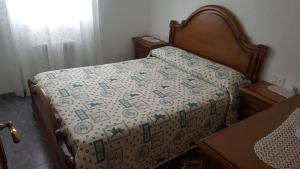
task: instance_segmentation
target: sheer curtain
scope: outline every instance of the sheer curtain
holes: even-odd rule
[[[0,0],[1,20],[2,24],[1,28],[3,40],[5,40],[6,50],[12,70],[11,81],[17,95],[23,95],[25,91],[29,93],[25,82],[37,73],[49,70],[100,64],[102,63],[100,37],[98,0]]]

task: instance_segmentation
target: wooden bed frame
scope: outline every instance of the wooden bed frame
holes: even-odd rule
[[[248,42],[246,37],[242,30],[240,25],[232,14],[227,10],[222,7],[209,5],[202,7],[194,12],[189,18],[180,24],[175,21],[171,21],[170,26],[170,32],[169,41],[170,45],[183,49],[222,64],[226,65],[239,71],[245,75],[254,82],[258,80],[260,69],[267,51],[267,47],[263,45],[254,45]],[[62,132],[61,128],[62,128],[61,122],[56,117],[56,110],[50,103],[50,101],[43,89],[30,80],[29,79],[28,84],[32,97],[32,101],[33,115],[40,127],[45,137],[56,166],[60,169],[74,169],[75,167],[74,153],[66,141],[66,137]]]

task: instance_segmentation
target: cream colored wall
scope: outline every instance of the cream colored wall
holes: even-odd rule
[[[300,87],[300,56],[299,52],[300,48],[300,0],[233,0],[176,0],[151,0],[150,22],[149,29],[149,33],[163,39],[167,39],[169,32],[169,27],[168,27],[170,20],[178,20],[180,21],[184,19],[199,7],[210,4],[215,4],[224,6],[233,12],[237,16],[245,30],[251,41],[255,43],[261,43],[265,44],[271,48],[262,73],[262,79],[270,81],[272,74],[277,74],[285,76],[287,79],[285,87],[289,89],[293,85]]]
[[[100,0],[100,9],[101,36],[102,45],[104,60],[105,63],[117,62],[132,59],[134,55],[133,50],[133,44],[131,38],[135,36],[143,35],[147,33],[148,29],[150,10],[150,0]]]

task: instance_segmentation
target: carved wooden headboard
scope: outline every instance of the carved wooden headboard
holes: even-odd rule
[[[170,45],[183,49],[203,57],[228,66],[237,70],[245,75],[254,82],[258,81],[259,74],[264,58],[267,53],[267,47],[263,45],[256,45],[249,43],[240,25],[233,15],[223,7],[212,5],[202,7],[194,12],[184,21],[180,24],[175,21],[171,21],[170,26],[170,32],[169,41]]]

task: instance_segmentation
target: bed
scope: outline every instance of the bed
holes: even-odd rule
[[[219,6],[206,6],[197,10],[186,20],[179,24],[175,21],[171,21],[170,25],[169,46],[153,50],[148,58],[117,63],[44,72],[36,75],[28,84],[32,95],[33,116],[39,124],[44,134],[57,168],[66,169],[95,168],[99,169],[114,168],[154,168],[194,147],[199,140],[237,121],[240,98],[240,87],[257,81],[262,64],[268,48],[263,45],[254,45],[248,42],[238,22],[229,11]]]

